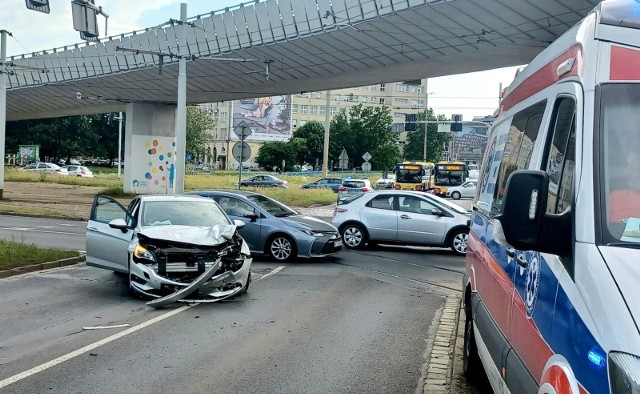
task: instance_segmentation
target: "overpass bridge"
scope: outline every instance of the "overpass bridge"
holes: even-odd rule
[[[253,97],[326,90],[386,82],[426,78],[470,72],[528,63],[536,54],[587,14],[599,1],[593,0],[256,0],[233,7],[190,18],[184,23],[173,21],[139,31],[103,39],[96,43],[73,45],[9,58],[8,66],[7,119],[13,120],[120,111],[128,112],[125,163],[135,152],[131,138],[138,135],[174,136],[174,112],[178,97],[178,60],[180,56],[187,59],[186,101],[191,104]],[[181,30],[186,34],[186,45],[179,46]],[[131,190],[132,179],[125,177],[125,190]]]

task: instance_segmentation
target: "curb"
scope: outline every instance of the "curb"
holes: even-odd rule
[[[423,386],[423,393],[450,393],[451,391],[456,350],[456,345],[459,322],[461,295],[447,296],[442,314],[439,321],[433,345],[430,354],[426,375]]]
[[[0,270],[0,279],[32,272],[48,269],[62,267],[76,264],[85,261],[85,255],[74,257],[48,262],[20,267],[7,270]]]

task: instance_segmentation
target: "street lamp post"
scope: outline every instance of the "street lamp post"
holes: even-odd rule
[[[425,121],[428,121],[429,110],[428,103],[428,99],[430,94],[434,94],[434,92],[429,92],[428,89],[428,79],[425,79],[425,93],[426,91],[425,98]],[[423,161],[426,162],[427,160],[427,141],[428,123],[425,124],[424,136],[423,157]]]

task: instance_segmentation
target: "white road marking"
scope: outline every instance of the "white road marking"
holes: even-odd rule
[[[36,227],[41,228],[47,228],[45,229],[55,228],[55,226],[47,226],[41,225]]]
[[[279,272],[286,267],[282,266],[278,266],[277,268],[257,279],[254,281],[258,281],[266,278],[270,276],[274,275]]]
[[[28,231],[35,230],[35,228],[31,228],[13,227],[2,227],[0,229],[4,230],[13,231]]]
[[[149,320],[138,325],[88,345],[30,369],[7,378],[0,381],[0,388],[5,387],[62,363],[109,343],[147,327],[192,308],[199,304],[194,304],[181,307]]]
[[[88,345],[30,369],[26,371],[16,374],[0,381],[0,389],[27,378],[31,376],[63,363],[83,354],[121,338],[150,326],[199,305],[196,302],[195,304],[183,306],[123,331]],[[279,266],[274,270],[255,280],[255,282],[276,274],[286,267]]]
[[[70,224],[62,223],[57,224],[60,226],[72,227],[76,227],[78,225],[74,224]]]
[[[42,230],[34,228],[23,228],[11,227],[13,228],[0,227],[0,230],[15,231],[31,232],[38,233],[48,233],[52,234],[71,235],[83,235],[80,233],[75,233],[59,231],[49,230]]]

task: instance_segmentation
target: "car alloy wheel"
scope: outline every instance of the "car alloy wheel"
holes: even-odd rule
[[[460,192],[454,191],[451,195],[454,200],[459,200],[461,198],[461,194]]]
[[[346,247],[351,248],[357,249],[363,247],[366,241],[366,235],[363,230],[359,225],[353,224],[349,224],[342,229],[342,235],[343,241]]]
[[[458,231],[452,236],[451,241],[451,248],[456,254],[461,255],[465,255],[466,253],[468,237],[468,233],[465,231]]]
[[[295,253],[294,246],[291,240],[288,237],[280,235],[282,236],[277,236],[270,242],[269,249],[269,253],[274,260],[282,261],[286,261],[290,260],[294,257]]]

